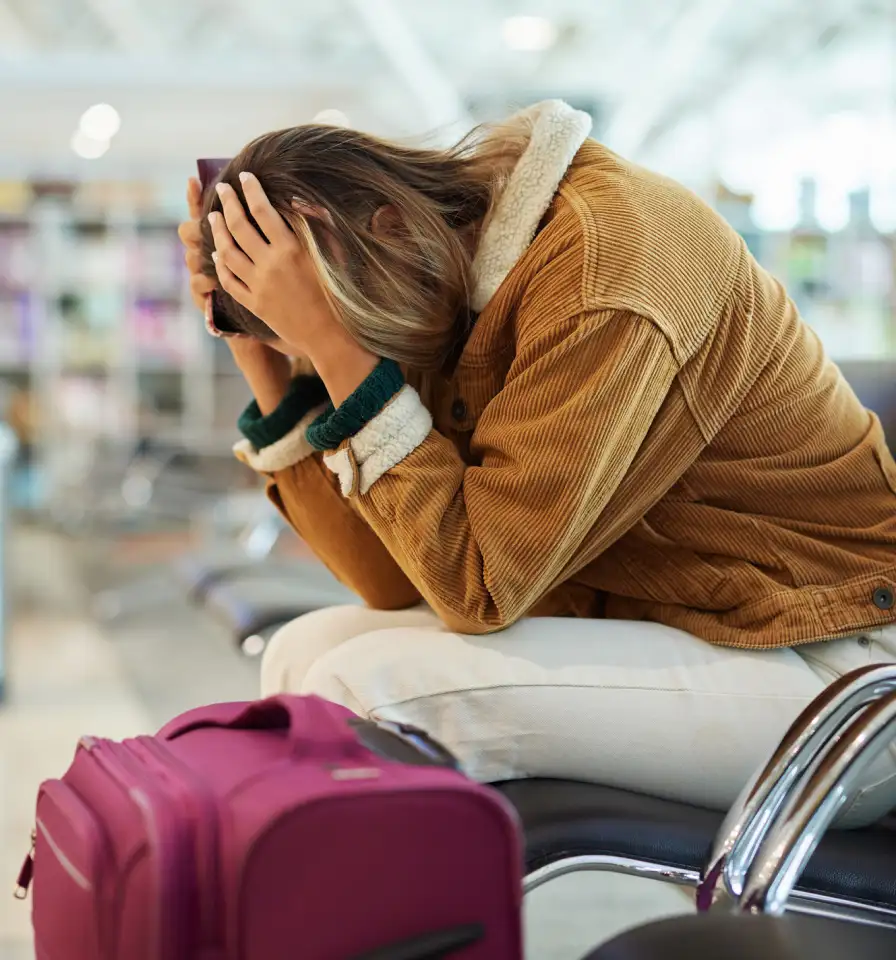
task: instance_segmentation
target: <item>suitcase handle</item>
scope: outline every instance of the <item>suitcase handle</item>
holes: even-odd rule
[[[297,756],[316,755],[348,757],[365,757],[367,753],[350,724],[351,715],[337,718],[332,710],[341,709],[316,696],[301,696],[280,695],[247,704],[241,703],[226,703],[203,708],[201,717],[190,720],[188,714],[183,725],[170,725],[162,731],[166,739],[171,740],[196,730],[213,728],[239,730],[286,730]]]

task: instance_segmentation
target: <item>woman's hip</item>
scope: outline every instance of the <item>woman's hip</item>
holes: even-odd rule
[[[298,621],[292,629],[292,648],[301,664],[284,669],[289,643],[272,652],[280,663],[276,670],[266,668],[269,694],[283,690],[317,694],[342,703],[359,714],[415,724],[429,731],[456,753],[471,776],[487,781],[533,776],[586,780],[720,809],[728,806],[757,767],[763,763],[793,720],[839,671],[845,672],[896,646],[895,637],[841,640],[806,648],[753,651],[717,647],[670,627],[644,622],[558,619],[527,619],[501,633],[482,637],[461,636],[447,631],[431,613],[421,610],[370,617],[371,610],[347,614],[332,613],[316,621]],[[892,757],[876,768],[874,783],[896,775]],[[273,676],[289,678],[285,687],[270,684]],[[332,637],[313,637],[317,629],[332,631]]]

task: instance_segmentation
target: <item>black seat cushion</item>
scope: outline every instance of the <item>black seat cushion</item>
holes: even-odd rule
[[[231,583],[239,583],[235,590],[245,592],[254,588],[259,580],[276,584],[273,589],[283,594],[283,585],[298,585],[301,601],[287,606],[306,607],[309,589],[318,590],[326,599],[335,589],[351,603],[352,595],[338,583],[325,567],[315,561],[292,558],[269,558],[253,561],[242,551],[235,549],[228,551],[219,551],[214,555],[188,555],[181,558],[174,566],[176,576],[192,598],[198,601],[205,600],[209,591],[219,586]],[[257,590],[265,591],[264,585]]]
[[[660,921],[626,932],[590,954],[585,960],[694,960],[698,958],[733,960],[844,960],[851,957],[866,960],[888,960],[896,955],[896,931],[856,924],[847,924],[813,917],[789,916],[781,918],[764,916],[744,916],[714,914],[707,916],[686,916]]]
[[[525,831],[527,873],[562,859],[582,855],[618,856],[696,871],[703,869],[713,840],[723,820],[724,814],[608,787],[572,781],[533,779],[508,782],[496,785],[518,811]],[[805,871],[798,890],[834,896],[896,910],[896,830],[881,825],[861,830],[828,832]]]
[[[206,608],[216,614],[233,630],[238,642],[307,613],[328,606],[360,603],[358,597],[341,584],[321,565],[296,563],[294,569],[287,569],[279,576],[265,575],[264,565],[260,564],[256,570],[249,570],[208,586],[204,598]]]
[[[206,591],[217,582],[227,579],[232,574],[237,574],[252,566],[252,562],[243,550],[234,549],[222,557],[220,552],[213,557],[209,556],[189,554],[182,557],[174,564],[174,575],[187,591],[190,597],[198,600],[203,599]]]

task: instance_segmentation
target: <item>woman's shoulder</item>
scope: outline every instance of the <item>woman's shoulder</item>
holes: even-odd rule
[[[698,348],[719,318],[740,274],[749,267],[749,255],[740,236],[707,204],[681,184],[626,161],[595,141],[587,141],[578,153],[561,185],[544,228],[555,244],[563,240],[570,266],[578,253],[583,309],[628,310],[653,320],[685,356]]]

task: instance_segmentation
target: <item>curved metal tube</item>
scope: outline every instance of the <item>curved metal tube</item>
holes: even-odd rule
[[[696,889],[700,874],[695,870],[623,856],[608,854],[579,854],[561,858],[534,869],[524,876],[523,891],[525,897],[543,885],[569,874],[581,872],[603,872],[625,875],[673,885],[687,889]],[[896,928],[896,910],[825,894],[797,891],[788,903],[788,912],[891,929]]]
[[[780,915],[785,911],[788,899],[825,831],[860,784],[867,769],[890,744],[896,734],[896,693],[892,693],[870,707],[854,720],[820,762],[798,795],[788,801],[777,824],[768,834],[749,872],[739,906],[740,911]]]
[[[717,836],[698,890],[697,903],[699,910],[733,908],[742,896],[749,868],[765,837],[776,821],[783,807],[823,752],[837,739],[844,726],[855,714],[896,690],[896,664],[864,667],[847,674],[830,685],[808,705],[792,725],[766,765],[745,788],[732,807]]]
[[[553,880],[565,875],[582,871],[606,872],[627,875],[691,888],[695,888],[699,877],[695,870],[662,864],[634,858],[609,854],[582,854],[568,857],[554,861],[532,871],[524,877],[523,888],[524,895]]]

